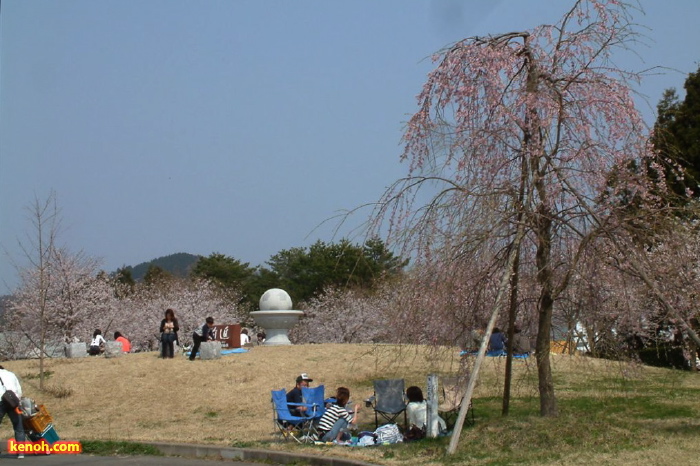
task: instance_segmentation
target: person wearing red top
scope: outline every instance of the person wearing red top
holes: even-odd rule
[[[120,342],[122,345],[122,352],[127,353],[131,352],[131,346],[130,342],[119,332],[117,330],[114,334],[114,337],[115,341]]]

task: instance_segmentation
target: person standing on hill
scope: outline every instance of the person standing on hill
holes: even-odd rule
[[[0,402],[0,421],[1,423],[7,413],[12,423],[14,431],[14,437],[17,442],[24,442],[26,439],[25,433],[22,421],[22,417],[17,408],[12,408],[4,402]],[[21,400],[22,394],[22,389],[18,379],[14,373],[7,370],[2,366],[0,366],[0,397],[4,394],[6,390],[12,390]],[[24,458],[24,456],[20,453],[17,458]]]
[[[213,317],[207,317],[205,322],[202,327],[195,330],[192,335],[193,341],[193,347],[192,347],[189,359],[190,361],[194,361],[199,350],[201,343],[209,340],[213,340],[214,336],[213,331],[214,321]]]
[[[177,333],[179,330],[179,325],[173,309],[169,308],[165,311],[165,316],[160,325],[161,339],[161,358],[174,358],[174,343],[177,339]]]

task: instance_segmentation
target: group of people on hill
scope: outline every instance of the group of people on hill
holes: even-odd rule
[[[161,358],[174,358],[174,346],[178,339],[179,324],[173,309],[169,308],[165,312],[164,318],[161,322],[160,328],[161,338]],[[207,317],[202,326],[198,327],[193,331],[192,338],[193,344],[190,350],[189,360],[194,360],[201,346],[201,343],[215,339],[214,330],[214,321],[213,317]],[[240,337],[240,341],[241,347],[250,343],[250,337],[247,329],[242,329]],[[258,341],[264,341],[265,336],[264,331],[258,334]]]
[[[350,431],[356,428],[358,424],[361,405],[357,403],[350,407],[350,390],[346,387],[338,387],[335,394],[335,398],[327,404],[325,412],[317,421],[317,430],[320,441],[341,443],[350,440],[351,436]],[[406,391],[406,397],[407,401],[406,410],[409,427],[408,431],[416,429],[425,433],[427,425],[427,402],[424,398],[421,388],[416,386],[411,386]],[[287,393],[287,402],[289,406],[289,410],[292,415],[301,417],[308,416],[308,407],[304,405],[302,387],[308,387],[313,380],[305,372],[296,377],[296,386]],[[438,425],[441,433],[447,430],[446,422],[438,416]]]
[[[178,339],[179,324],[173,309],[169,308],[165,311],[164,319],[160,322],[161,357],[164,359],[169,358],[174,358],[174,347]],[[192,335],[193,345],[190,351],[190,355],[189,360],[194,360],[202,342],[213,340],[215,336],[213,331],[214,323],[213,317],[207,317],[203,325],[195,329]]]
[[[528,354],[532,351],[529,339],[522,331],[521,326],[515,325],[513,331],[514,331],[513,342],[513,354]],[[488,341],[487,352],[505,352],[507,348],[507,337],[498,327],[494,327],[493,331]],[[471,349],[476,352],[481,345],[484,335],[484,331],[474,330],[471,336]]]
[[[318,426],[319,440],[326,442],[337,441],[346,441],[350,439],[350,429],[355,427],[357,423],[360,410],[360,404],[355,404],[353,408],[348,407],[350,399],[350,392],[348,388],[344,387],[338,387],[335,396],[335,401],[327,406],[325,411],[318,421]],[[308,387],[313,380],[306,373],[302,373],[296,379],[295,387],[287,393],[287,403],[290,403],[289,409],[291,414],[295,416],[303,416],[307,415],[308,408],[304,404],[302,392],[302,387]]]
[[[175,345],[179,343],[178,333],[180,329],[178,320],[175,315],[175,311],[170,307],[166,311],[159,328],[162,358],[174,358],[174,351]],[[202,342],[213,340],[215,336],[213,330],[215,320],[211,317],[207,317],[203,325],[195,329],[192,335],[193,344],[190,354],[190,360],[194,360]],[[95,329],[88,351],[89,355],[98,355],[104,353],[107,342],[99,329]],[[127,353],[131,351],[131,345],[128,339],[122,335],[118,330],[114,334],[114,340],[122,343],[122,352]],[[249,344],[251,341],[246,328],[241,331],[241,346]],[[264,342],[266,337],[264,331],[257,334],[258,343]]]
[[[169,308],[165,311],[164,319],[161,322],[160,328],[161,336],[161,357],[165,359],[174,357],[174,346],[178,339],[179,324],[173,309]],[[204,324],[193,331],[192,336],[193,345],[190,349],[189,361],[194,361],[202,343],[215,339],[214,330],[214,320],[211,316],[206,318]]]
[[[96,329],[93,333],[93,336],[88,351],[88,355],[95,356],[101,354],[104,352],[107,343],[100,329]],[[114,341],[121,343],[121,349],[123,353],[127,353],[131,352],[131,343],[118,331],[114,331]]]

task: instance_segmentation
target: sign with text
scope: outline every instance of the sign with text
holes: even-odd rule
[[[214,336],[214,340],[222,342],[222,349],[227,349],[240,348],[240,338],[241,328],[240,324],[225,324],[221,325],[214,325],[213,330]]]

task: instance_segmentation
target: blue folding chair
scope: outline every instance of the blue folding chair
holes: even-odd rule
[[[326,405],[328,401],[325,398],[325,388],[323,384],[316,387],[301,387],[304,403],[311,406],[310,410],[307,415],[312,418],[312,424],[310,428],[311,431],[318,436],[318,432],[317,428],[320,420],[326,410]]]
[[[404,431],[407,427],[406,403],[403,379],[390,379],[388,380],[377,380],[373,381],[374,389],[374,395],[366,401],[366,405],[373,408],[375,415],[375,427],[379,427],[379,417],[381,416],[383,420],[388,423],[395,423],[401,414],[403,414],[404,420]]]
[[[271,391],[271,396],[273,412],[273,423],[279,430],[286,442],[291,438],[300,443],[307,443],[313,440],[311,436],[311,429],[313,422],[313,417],[307,416],[298,416],[292,415],[289,409],[290,406],[306,406],[312,412],[312,406],[302,403],[288,403],[285,389]]]
[[[323,384],[316,387],[301,387],[303,401],[306,405],[310,405],[312,409],[311,417],[315,420],[320,419],[326,411],[325,388]]]

